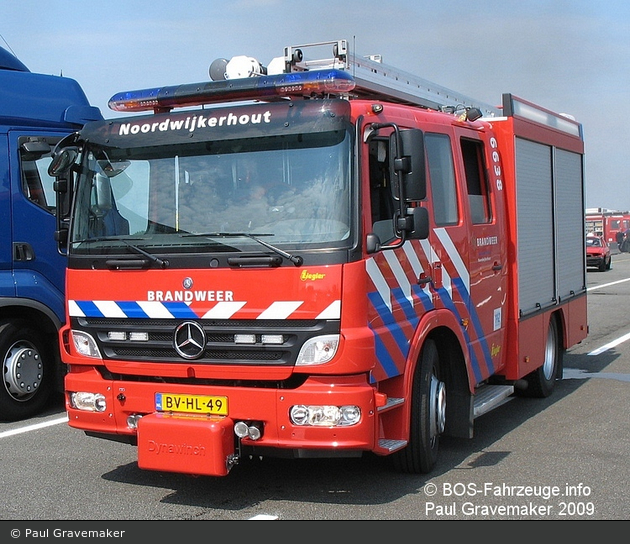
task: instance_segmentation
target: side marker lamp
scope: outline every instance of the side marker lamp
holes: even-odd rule
[[[277,97],[331,95],[340,95],[347,94],[355,88],[355,81],[350,74],[341,70],[328,69],[244,78],[229,80],[223,80],[123,92],[114,95],[108,102],[110,109],[121,112],[160,111],[168,111],[174,108],[241,100],[265,99]]]

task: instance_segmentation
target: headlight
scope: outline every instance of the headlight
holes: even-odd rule
[[[290,417],[291,421],[294,425],[305,426],[326,426],[330,427],[337,426],[349,426],[357,424],[360,420],[361,416],[361,412],[360,407],[354,405],[338,406],[326,405],[322,406],[312,405],[293,405],[290,410]]]

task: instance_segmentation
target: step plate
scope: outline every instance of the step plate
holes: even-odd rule
[[[473,415],[474,419],[511,400],[510,395],[512,395],[514,391],[514,387],[510,385],[486,385],[478,389],[474,396]]]

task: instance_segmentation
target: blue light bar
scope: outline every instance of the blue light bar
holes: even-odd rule
[[[239,100],[267,99],[271,97],[309,96],[326,95],[338,95],[350,92],[355,88],[355,82],[351,75],[341,70],[329,69],[236,79],[214,81],[124,92],[113,95],[108,104],[111,110],[123,112],[159,111],[167,111],[173,108]]]

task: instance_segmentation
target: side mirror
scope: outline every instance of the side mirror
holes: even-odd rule
[[[78,148],[74,147],[56,149],[48,169],[48,174],[56,179],[53,186],[56,196],[56,229],[54,236],[57,243],[59,252],[64,254],[67,246],[69,227],[69,218],[72,199],[72,168],[78,156]]]
[[[418,129],[407,129],[393,132],[390,137],[390,163],[393,194],[395,199],[399,200],[402,193],[405,202],[417,201],[422,200],[426,197],[426,175],[424,141],[424,136],[422,131]]]
[[[413,225],[412,230],[407,233],[408,239],[427,239],[429,235],[429,216],[427,208],[420,207],[409,208],[408,213],[412,220]]]
[[[61,177],[66,175],[74,164],[78,155],[78,148],[74,147],[66,147],[54,153],[53,159],[50,164],[48,170],[48,174],[52,177]]]

